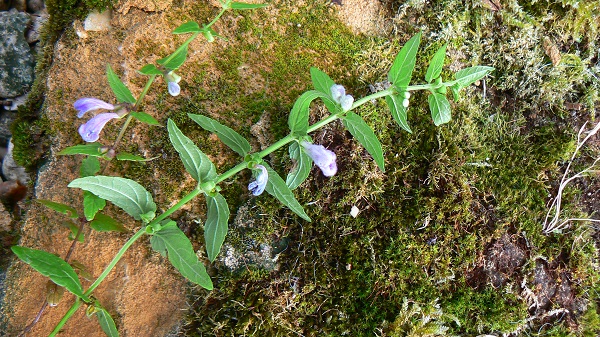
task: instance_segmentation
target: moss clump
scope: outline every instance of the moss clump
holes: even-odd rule
[[[114,4],[114,0],[70,0],[66,1],[58,0],[49,0],[45,2],[49,17],[41,32],[40,37],[41,52],[36,56],[35,79],[26,103],[18,108],[17,118],[11,127],[12,141],[15,145],[14,156],[16,162],[33,172],[45,160],[48,147],[48,136],[49,124],[45,121],[38,120],[42,114],[44,99],[46,94],[46,79],[49,68],[53,61],[54,49],[57,40],[74,19],[82,18],[93,10],[103,10],[110,7]]]

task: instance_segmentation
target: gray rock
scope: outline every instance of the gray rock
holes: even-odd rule
[[[8,151],[2,162],[2,173],[6,179],[6,180],[19,181],[24,184],[29,183],[30,178],[23,167],[19,166],[14,160],[13,155],[14,144],[10,140],[8,147]]]
[[[23,94],[28,87],[32,84],[34,77],[34,60],[29,46],[25,38],[24,33],[30,20],[28,13],[21,13],[14,10],[7,12],[0,12],[0,98],[9,98],[18,96]]]
[[[11,135],[10,126],[16,117],[16,113],[5,110],[0,110],[0,147],[7,148]]]
[[[37,42],[40,38],[40,34],[42,26],[46,23],[49,17],[49,14],[42,12],[40,14],[36,14],[31,16],[32,20],[31,28],[27,30],[26,35],[26,41],[30,44]]]

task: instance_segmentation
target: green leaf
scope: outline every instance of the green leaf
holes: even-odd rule
[[[347,112],[343,119],[343,123],[349,131],[365,148],[371,155],[381,170],[385,173],[384,164],[384,160],[382,147],[380,142],[373,131],[360,116],[352,112]]]
[[[176,150],[179,154],[182,161],[188,173],[196,180],[200,183],[216,179],[217,175],[215,166],[210,160],[189,138],[185,136],[171,119],[169,119],[167,125],[170,140]]]
[[[107,76],[109,85],[117,98],[118,101],[128,103],[135,104],[136,100],[129,89],[125,85],[114,72],[109,64],[107,64]]]
[[[416,55],[420,42],[421,32],[420,32],[414,36],[404,45],[395,59],[388,74],[388,81],[392,83],[397,87],[407,87],[410,83],[416,60]]]
[[[458,84],[458,83],[451,86],[450,85],[450,89],[453,95],[454,101],[459,101],[460,97],[460,96],[459,92],[461,87],[460,87]]]
[[[268,171],[268,181],[265,190],[273,196],[299,216],[307,221],[311,221],[310,217],[306,214],[299,202],[297,201],[292,192],[285,182],[270,166],[263,162],[262,165],[264,165]]]
[[[444,44],[434,55],[431,60],[429,65],[425,76],[425,80],[429,83],[440,76],[444,63],[446,52],[447,44]]]
[[[141,122],[151,125],[161,125],[155,118],[148,114],[144,112],[131,112],[130,115]]]
[[[19,246],[10,247],[17,257],[29,265],[43,275],[50,278],[55,284],[63,287],[77,296],[87,301],[87,297],[83,293],[82,286],[77,275],[71,266],[62,259],[55,255],[41,250],[37,250]]]
[[[464,87],[468,86],[484,77],[495,69],[493,67],[485,66],[474,66],[472,67],[466,68],[456,72],[455,77],[457,83],[460,87]]]
[[[175,70],[179,68],[185,61],[187,56],[188,50],[188,45],[186,44],[182,48],[177,50],[171,55],[167,57],[157,60],[157,63],[161,65],[170,70]]]
[[[101,232],[115,231],[120,232],[128,232],[128,229],[123,226],[123,225],[112,218],[101,213],[96,215],[95,219],[90,223],[90,227],[95,230]]]
[[[403,106],[403,102],[404,98],[402,94],[396,95],[386,96],[385,99],[388,106],[394,119],[400,127],[410,133],[412,133],[407,121],[407,109]]]
[[[197,22],[190,21],[190,22],[185,23],[176,28],[173,32],[173,34],[183,34],[187,33],[200,32],[201,30]]]
[[[66,215],[70,217],[71,218],[78,218],[79,216],[75,208],[74,208],[70,206],[55,202],[48,200],[41,199],[37,199],[36,201],[41,204],[53,210]]]
[[[444,95],[437,93],[433,93],[428,96],[429,107],[430,107],[432,117],[435,125],[438,126],[448,122],[451,120],[451,114],[450,103]]]
[[[337,105],[331,98],[331,88],[335,83],[328,75],[317,68],[311,66],[310,72],[313,85],[316,90],[324,94],[322,98],[328,110],[332,113],[336,112],[338,110]]]
[[[187,115],[204,129],[217,135],[220,140],[234,151],[243,156],[251,152],[251,147],[248,141],[234,130],[226,126],[211,118],[202,115],[194,114],[189,114]]]
[[[108,312],[103,307],[96,306],[96,316],[98,319],[100,325],[105,334],[109,337],[120,337],[114,321]]]
[[[100,171],[100,163],[97,157],[90,156],[86,156],[82,161],[82,163],[80,169],[80,177],[92,176],[96,174],[96,173]]]
[[[292,134],[301,135],[306,135],[309,124],[309,110],[311,102],[315,99],[319,97],[324,97],[324,94],[320,92],[315,90],[311,90],[304,93],[297,99],[289,115],[288,124]]]
[[[316,90],[328,96],[331,96],[331,88],[335,83],[327,74],[315,67],[311,67],[310,72],[313,85]]]
[[[106,201],[103,199],[95,195],[88,191],[84,191],[84,198],[83,202],[84,214],[87,221],[93,220],[96,215],[97,211],[103,210],[106,205]]]
[[[313,162],[309,155],[307,154],[297,142],[292,142],[289,147],[289,153],[290,157],[295,161],[295,165],[292,169],[288,175],[286,179],[286,184],[291,191],[296,188],[305,181],[308,177],[312,168],[312,164]]]
[[[204,233],[207,253],[210,261],[213,262],[220,251],[228,230],[228,222],[230,214],[227,202],[221,194],[217,193],[215,196],[206,195],[207,207],[207,219],[205,224]]]
[[[136,155],[124,152],[120,152],[116,157],[117,160],[130,161],[143,161],[143,162],[151,160],[155,158],[146,158]]]
[[[75,188],[80,188],[96,195],[103,199],[110,201],[137,220],[152,218],[157,208],[149,192],[142,186],[138,183],[132,180],[119,177],[97,176],[92,177],[78,178],[69,183],[68,187]]]
[[[148,65],[143,66],[138,72],[143,75],[163,75],[163,72],[158,69],[155,65],[151,64],[146,64]]]
[[[80,232],[79,231],[79,227],[74,223],[70,221],[65,221],[61,223],[62,226],[70,230],[70,234],[68,235],[68,239],[71,240],[75,240],[76,235],[77,237],[77,241],[80,242],[84,242],[84,236],[83,232]],[[79,232],[79,236],[78,233],[78,231]]]
[[[179,229],[174,221],[171,221],[165,225],[159,231],[155,232],[151,240],[152,248],[156,250],[164,256],[165,249],[169,260],[176,269],[185,277],[192,282],[197,284],[208,290],[212,290],[213,286],[212,282],[203,264],[198,259],[190,241],[184,233]]]
[[[98,157],[103,156],[103,154],[101,151],[102,144],[98,143],[89,143],[91,144],[77,145],[68,147],[58,152],[58,155],[72,155],[81,154]]]
[[[269,5],[265,4],[255,4],[236,2],[231,2],[229,6],[229,8],[239,10],[245,10],[263,8]]]

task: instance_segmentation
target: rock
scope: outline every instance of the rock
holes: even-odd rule
[[[34,60],[29,46],[24,36],[24,32],[30,20],[28,13],[20,13],[14,10],[7,12],[0,12],[0,38],[0,98],[6,98],[15,97],[23,94],[28,87],[32,84],[34,76]]]
[[[95,11],[90,13],[86,18],[84,22],[84,30],[89,31],[105,31],[110,30],[111,26],[110,22],[112,17],[112,10],[107,10],[101,13]]]
[[[0,183],[0,201],[5,204],[10,208],[14,208],[16,204],[20,201],[24,199],[27,194],[27,187],[18,181],[6,181]]]
[[[7,232],[11,231],[11,221],[12,217],[8,211],[7,211],[2,203],[0,203],[0,232]]]
[[[27,8],[27,5],[25,0],[12,0],[12,8],[13,8],[21,12],[25,12]]]
[[[26,184],[30,179],[24,168],[20,166],[14,161],[13,154],[14,144],[10,140],[8,147],[8,151],[2,162],[2,173],[6,180],[20,181],[21,183]]]
[[[40,34],[42,26],[46,23],[49,17],[48,13],[42,13],[36,14],[31,16],[32,22],[31,28],[27,30],[26,35],[26,41],[30,44],[37,42],[40,38]]]
[[[9,140],[11,138],[11,134],[10,125],[14,120],[17,115],[13,112],[0,110],[0,147],[4,148],[8,146]]]
[[[29,95],[29,92],[26,92],[25,94],[14,98],[10,100],[11,104],[10,106],[6,106],[6,109],[10,111],[17,111],[18,107],[21,105],[23,105],[26,101]]]
[[[28,11],[33,13],[37,13],[45,9],[45,2],[42,0],[27,0],[27,9]]]

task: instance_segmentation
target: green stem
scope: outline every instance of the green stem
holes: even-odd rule
[[[132,244],[145,234],[145,225],[135,233],[124,245],[118,252],[113,259],[98,278],[94,282],[84,293],[84,295],[89,296],[100,284],[108,275],[116,265]]]
[[[223,14],[226,10],[227,9],[221,9],[221,10],[215,18],[208,24],[203,27],[205,28],[209,28],[214,24],[217,22],[217,21]]]
[[[163,220],[173,213],[179,209],[188,202],[190,201],[203,191],[199,188],[196,188],[185,196],[176,204],[171,207],[166,211],[156,218],[149,223],[148,225],[152,225],[159,222]]]
[[[82,304],[83,303],[78,297],[75,302],[63,317],[59,323],[58,323],[50,334],[49,337],[54,337],[62,328],[73,314],[77,311]]]

